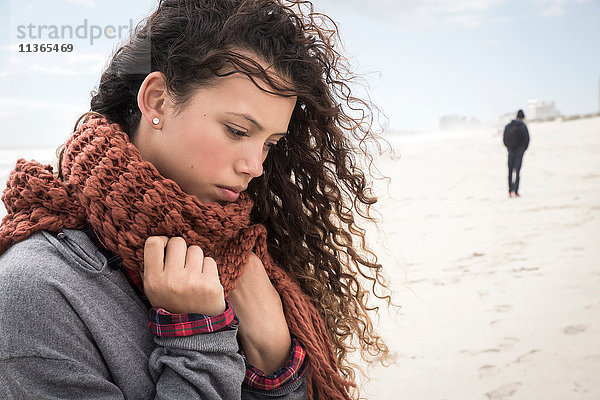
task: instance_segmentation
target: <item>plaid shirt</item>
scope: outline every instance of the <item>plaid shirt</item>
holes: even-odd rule
[[[121,267],[121,258],[107,249],[100,241],[92,228],[82,229],[106,258],[108,266],[113,269],[120,269],[123,273],[136,293],[150,310],[150,315],[148,324],[152,333],[162,337],[177,337],[236,329],[239,322],[233,308],[226,298],[226,310],[221,314],[214,316],[208,316],[201,314],[173,314],[162,308],[152,307],[143,290],[143,282],[139,272],[126,269]],[[297,339],[293,337],[290,355],[285,366],[275,371],[272,375],[268,375],[247,362],[244,352],[240,350],[246,365],[244,384],[252,388],[263,390],[274,390],[294,381],[305,373],[307,368],[306,355],[304,348]]]
[[[307,363],[304,362],[306,354],[304,349],[297,339],[293,336],[290,355],[285,366],[277,370],[271,375],[267,375],[262,371],[248,363],[244,353],[241,349],[240,352],[244,357],[246,368],[244,383],[250,387],[267,391],[276,389],[294,381],[299,377],[303,375],[307,367]]]

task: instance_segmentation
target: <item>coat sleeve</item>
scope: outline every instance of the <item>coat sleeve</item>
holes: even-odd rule
[[[527,150],[528,147],[530,142],[530,137],[528,129],[526,125],[524,124],[523,124],[525,135],[523,146],[523,150]]]
[[[509,147],[506,140],[507,140],[506,137],[507,131],[511,123],[510,123],[506,125],[503,132],[503,142],[505,146],[505,147],[509,148]]]
[[[192,336],[168,338],[156,337],[155,341],[158,346],[151,356],[149,366],[151,375],[156,385],[156,399],[236,399],[241,398],[241,387],[245,371],[245,366],[242,356],[238,354],[238,346],[236,338],[237,329],[211,333],[197,334]]]
[[[185,344],[179,343],[176,348],[173,343],[157,347],[150,360],[150,372],[156,380],[155,399],[241,399],[241,383],[244,373],[244,366],[234,349],[235,331],[218,333],[202,335]],[[117,383],[113,382],[109,377],[85,362],[55,352],[54,356],[44,355],[16,356],[0,359],[0,375],[4,383],[0,388],[0,397],[10,399],[37,398],[86,399],[125,399],[124,395]],[[202,351],[185,349],[185,347],[203,347]],[[223,333],[234,338],[222,338]]]
[[[159,345],[150,358],[150,371],[156,383],[157,399],[226,399],[261,400],[277,399],[286,400],[307,400],[306,378],[304,374],[285,385],[274,390],[259,390],[242,383],[244,378],[246,367],[242,357],[238,352],[238,346],[236,338],[237,329],[211,333],[207,333],[190,336],[170,338],[155,337],[155,342]]]

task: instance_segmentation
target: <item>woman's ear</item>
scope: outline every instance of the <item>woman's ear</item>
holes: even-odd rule
[[[166,82],[163,74],[159,71],[155,71],[146,76],[139,90],[137,98],[138,105],[143,117],[153,129],[160,130],[164,121],[165,111],[165,105],[167,98]]]

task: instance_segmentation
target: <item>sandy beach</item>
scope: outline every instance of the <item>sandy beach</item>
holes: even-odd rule
[[[375,185],[382,196],[378,209],[383,219],[381,234],[372,230],[370,238],[390,278],[400,312],[394,316],[382,316],[381,327],[391,347],[398,355],[398,363],[390,368],[376,368],[362,395],[369,399],[448,400],[490,399],[533,400],[600,400],[600,118],[530,124],[531,145],[524,157],[520,188],[521,198],[507,198],[506,150],[493,130],[390,137],[400,159],[379,164],[383,173],[391,177],[388,194],[383,183]],[[34,158],[42,162],[51,162],[55,148],[22,151],[5,149],[0,174],[3,185],[17,157]]]
[[[381,196],[382,235],[371,234],[395,291],[395,300],[402,308],[397,316],[383,316],[381,325],[390,345],[398,353],[398,364],[386,369],[376,368],[363,394],[370,399],[450,400],[485,399],[533,400],[600,399],[600,118],[530,124],[531,145],[524,157],[519,198],[508,198],[506,152],[501,137],[491,132],[466,132],[432,136],[399,136],[391,139],[400,159],[381,166],[382,171],[391,178],[389,193]]]

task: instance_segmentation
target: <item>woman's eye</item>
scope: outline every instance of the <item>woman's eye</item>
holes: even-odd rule
[[[230,131],[228,132],[232,133],[233,135],[246,137],[248,136],[245,131],[238,130],[227,125],[226,124],[226,128]]]

